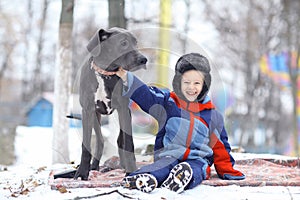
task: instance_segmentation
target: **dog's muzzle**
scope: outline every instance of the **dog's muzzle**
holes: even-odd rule
[[[138,65],[145,65],[147,62],[148,61],[146,57],[142,56],[140,57],[138,57],[137,62]]]
[[[136,71],[140,69],[146,69],[146,64],[148,60],[145,56],[141,55],[140,55],[136,57],[135,60],[132,65],[127,66],[123,66],[124,69],[130,71]]]

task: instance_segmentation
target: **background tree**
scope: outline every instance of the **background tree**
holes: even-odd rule
[[[31,83],[27,78],[29,74],[29,70],[30,71],[28,67],[30,65],[29,62],[29,55],[28,50],[30,47],[29,40],[30,42],[30,37],[32,33],[33,15],[32,1],[30,0],[28,0],[27,3],[27,14],[26,18],[28,18],[26,25],[25,23],[24,32],[24,47],[25,45],[24,54],[24,65],[23,69],[22,88],[22,101],[27,101],[30,99],[31,95],[29,94],[32,86],[29,84]]]
[[[0,58],[0,121],[0,164],[9,165],[13,164],[15,158],[14,149],[14,145],[13,145],[16,133],[16,128],[21,118],[19,114],[20,112],[21,105],[17,102],[20,95],[13,93],[17,90],[14,89],[20,86],[16,84],[14,79],[12,79],[11,73],[14,72],[14,67],[19,68],[17,65],[17,60],[13,53],[18,49],[18,45],[22,40],[22,36],[20,33],[20,29],[16,28],[21,24],[16,16],[11,16],[11,13],[8,12],[0,7],[0,39],[0,47],[1,51]],[[13,96],[15,101],[10,101]]]
[[[1,53],[0,62],[0,84],[0,93],[4,84],[2,81],[4,81],[4,76],[6,72],[9,73],[8,71],[12,63],[14,63],[14,59],[12,59],[13,53],[15,50],[19,41],[18,36],[17,38],[18,34],[15,29],[15,25],[18,24],[18,19],[14,17],[11,17],[10,14],[5,12],[0,8],[0,21],[1,25],[5,31],[4,34],[0,34],[1,38],[6,38],[1,40],[0,41],[0,48],[4,51]],[[4,95],[0,95],[0,101],[2,100],[3,102],[3,99],[2,99]]]
[[[288,65],[292,92],[293,106],[293,130],[294,150],[295,154],[299,157],[299,138],[300,140],[299,133],[300,121],[298,118],[300,114],[299,111],[297,113],[297,108],[300,106],[298,101],[297,105],[297,99],[299,102],[300,95],[298,94],[300,89],[299,87],[300,83],[299,76],[300,70],[298,61],[300,57],[300,31],[299,33],[300,27],[300,17],[299,12],[300,6],[300,2],[296,0],[282,0],[283,6],[282,18],[285,22],[284,31],[282,34],[283,42],[283,46],[282,50],[287,51],[289,56]]]
[[[109,27],[117,27],[126,28],[126,23],[124,11],[125,1],[123,0],[110,0],[108,1],[109,7]]]
[[[74,0],[62,0],[62,6],[60,18],[59,35],[59,42],[57,51],[56,64],[55,87],[55,98],[53,116],[53,153],[52,158],[53,163],[64,163],[69,162],[69,155],[68,136],[69,122],[66,117],[66,114],[70,111],[68,110],[69,102],[69,98],[71,91],[71,76],[72,54],[72,38],[73,20]]]
[[[38,95],[36,94],[41,94],[43,90],[43,84],[44,86],[43,80],[42,82],[43,76],[41,75],[42,65],[42,60],[44,59],[43,52],[44,43],[45,27],[47,16],[48,4],[49,4],[48,0],[43,0],[42,11],[41,15],[42,14],[40,22],[38,39],[37,44],[37,53],[36,57],[35,66],[34,72],[32,78],[33,81],[31,95],[33,94]]]

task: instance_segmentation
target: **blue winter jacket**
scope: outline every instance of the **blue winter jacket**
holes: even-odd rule
[[[193,113],[178,107],[168,91],[163,91],[155,87],[149,87],[147,86],[137,78],[130,73],[128,73],[128,90],[124,95],[129,97],[139,105],[142,110],[150,114],[158,121],[159,131],[156,138],[155,147],[155,159],[165,156],[172,156],[180,160],[191,159],[197,159],[203,161],[203,158],[210,157],[213,155],[213,151],[209,146],[209,129],[202,121],[197,118],[201,113]]]
[[[196,159],[201,161],[209,168],[206,172],[210,173],[210,166],[214,164],[220,178],[229,179],[244,179],[244,175],[240,172],[233,169],[234,160],[230,154],[230,146],[228,142],[228,138],[223,123],[223,118],[220,113],[216,111],[208,96],[200,103],[186,102],[178,98],[175,93],[159,89],[155,87],[147,86],[130,72],[127,72],[127,89],[123,91],[123,95],[130,98],[139,105],[141,109],[155,118],[158,122],[159,130],[156,137],[154,149],[155,150],[154,161],[164,156],[172,156],[182,161],[188,159]]]

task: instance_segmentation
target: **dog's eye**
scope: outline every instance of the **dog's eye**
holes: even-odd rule
[[[128,45],[128,41],[127,40],[123,40],[122,42],[121,40],[121,46],[123,47],[127,47]]]

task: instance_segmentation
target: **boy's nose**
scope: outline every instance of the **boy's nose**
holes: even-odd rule
[[[194,89],[196,87],[192,84],[189,84],[188,87],[190,89]]]

